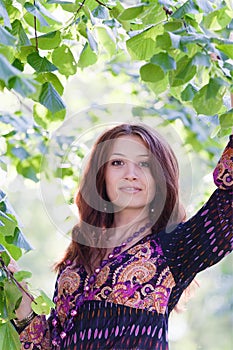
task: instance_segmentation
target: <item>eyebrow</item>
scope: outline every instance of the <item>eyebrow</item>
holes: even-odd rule
[[[114,153],[110,155],[113,156],[120,156],[127,157],[125,154],[121,153]],[[149,157],[149,154],[140,154],[142,155],[137,155],[137,157]]]

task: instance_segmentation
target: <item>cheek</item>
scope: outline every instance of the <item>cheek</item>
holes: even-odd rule
[[[147,177],[147,191],[149,199],[149,201],[153,200],[154,196],[155,196],[156,188],[156,183],[153,177],[151,175],[148,179]]]
[[[117,185],[117,181],[113,175],[108,172],[107,171],[105,179],[106,187],[106,191],[109,198],[112,202],[117,196],[117,189],[116,191]]]

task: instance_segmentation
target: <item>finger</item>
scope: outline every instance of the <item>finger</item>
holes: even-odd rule
[[[15,260],[11,259],[10,262],[7,267],[8,267],[8,268],[12,273],[17,272],[20,270],[19,266],[16,262]]]

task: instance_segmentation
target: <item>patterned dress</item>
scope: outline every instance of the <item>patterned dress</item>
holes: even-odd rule
[[[214,171],[214,181],[218,188],[214,192],[206,204],[189,220],[180,224],[170,232],[164,231],[152,233],[139,241],[135,245],[121,253],[112,261],[104,267],[98,275],[94,287],[88,297],[84,299],[84,290],[89,277],[83,266],[74,266],[68,263],[58,276],[55,289],[54,300],[56,307],[52,312],[48,320],[43,316],[36,316],[31,323],[20,334],[22,349],[91,350],[106,349],[117,350],[168,350],[168,317],[183,292],[195,277],[197,273],[218,262],[233,249],[233,135],[230,140],[223,154]]]

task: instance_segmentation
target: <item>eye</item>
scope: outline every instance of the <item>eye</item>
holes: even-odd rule
[[[112,160],[110,164],[113,166],[123,166],[124,165],[124,161],[119,159],[119,161],[117,158],[116,160]]]
[[[148,167],[149,168],[150,167],[150,163],[146,161],[141,161],[140,163],[139,161],[139,166],[142,167]]]

